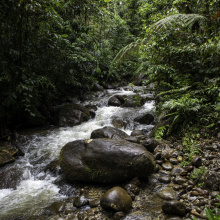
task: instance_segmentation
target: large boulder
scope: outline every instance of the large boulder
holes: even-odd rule
[[[90,114],[89,109],[88,109],[81,105],[77,104],[67,104],[62,106],[61,106],[56,109],[55,115],[53,120],[56,125],[61,126],[73,126],[81,124],[81,123],[89,120],[90,118]]]
[[[116,128],[109,126],[105,126],[105,127],[98,129],[94,130],[91,134],[91,139],[99,138],[103,138],[120,139],[124,139],[129,137],[129,135],[128,135],[124,132]]]
[[[155,162],[153,158],[153,155],[149,152],[141,145],[133,143],[120,139],[121,140],[105,139],[85,140],[87,141],[81,140],[74,141],[67,144],[62,148],[60,155],[60,165],[63,171],[67,178],[71,181],[81,181],[103,183],[111,183],[123,181],[129,179],[136,177],[141,177],[145,178],[155,170]]]
[[[15,148],[8,143],[0,143],[0,166],[2,166],[6,164],[14,162],[15,160],[14,156],[15,156],[18,151],[19,150]]]

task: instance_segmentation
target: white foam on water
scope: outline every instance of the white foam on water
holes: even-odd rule
[[[44,180],[38,180],[30,179],[22,181],[19,186],[15,190],[9,189],[4,189],[0,191],[0,219],[5,219],[3,220],[9,219],[13,217],[17,217],[22,216],[22,218],[26,216],[35,215],[40,214],[41,210],[46,207],[52,202],[53,202],[58,194],[59,190],[57,186],[52,183],[53,179],[49,177],[48,179]]]

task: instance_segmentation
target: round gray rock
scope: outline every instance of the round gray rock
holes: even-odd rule
[[[101,198],[100,203],[101,207],[108,210],[117,211],[117,212],[120,211],[126,212],[130,210],[132,206],[132,200],[131,198],[123,188],[119,187],[114,187],[106,192]]]

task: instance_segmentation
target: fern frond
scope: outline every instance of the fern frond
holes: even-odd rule
[[[138,54],[139,48],[142,43],[142,40],[138,39],[138,40],[129,44],[121,49],[117,54],[112,62],[111,67],[115,66],[118,67],[123,61],[127,59],[133,55],[134,55]]]
[[[174,14],[176,15],[172,15],[160,20],[161,21],[159,21],[152,25],[152,28],[157,31],[161,30],[162,29],[167,29],[172,26],[180,26],[185,25],[186,27],[190,27],[197,22],[199,22],[200,25],[204,24],[208,20],[205,16],[197,14]]]
[[[192,87],[190,86],[186,86],[178,89],[174,89],[167,91],[162,92],[157,95],[157,97],[169,94],[172,94],[180,92],[184,92],[188,90],[188,89]]]

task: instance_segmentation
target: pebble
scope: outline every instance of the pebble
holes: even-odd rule
[[[166,162],[162,164],[162,168],[168,171],[171,171],[173,168],[173,166],[170,162]]]
[[[169,160],[172,164],[177,165],[178,164],[178,160],[175,158],[170,158]]]
[[[182,156],[178,156],[177,159],[180,164],[183,160],[183,157]]]
[[[179,184],[183,184],[187,182],[187,179],[182,177],[183,176],[176,176],[175,180],[174,178],[174,183]]]

